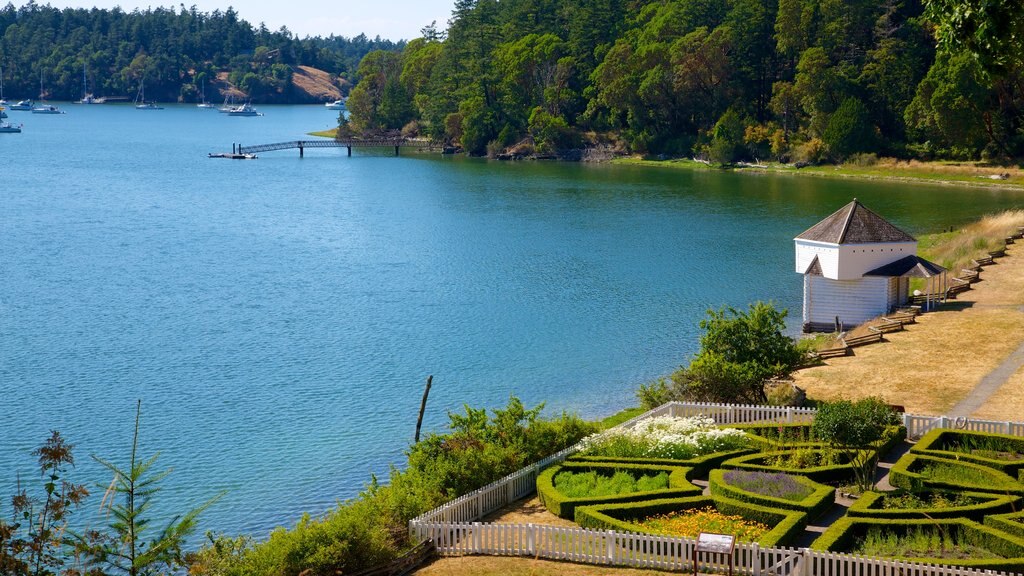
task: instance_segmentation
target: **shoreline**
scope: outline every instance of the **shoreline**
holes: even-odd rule
[[[968,187],[989,190],[1024,191],[1024,183],[1010,182],[1000,179],[992,179],[967,173],[961,178],[947,178],[940,170],[928,170],[928,166],[953,166],[934,163],[926,164],[916,172],[934,175],[934,178],[926,175],[903,175],[892,173],[887,173],[883,167],[855,167],[823,165],[800,168],[774,164],[765,166],[715,168],[696,161],[685,159],[651,160],[633,157],[612,159],[609,163],[616,165],[650,167],[666,169],[698,171],[717,171],[740,174],[763,175],[810,176],[822,178],[847,179],[915,184]],[[1006,171],[1002,168],[991,168],[991,172]],[[1012,178],[1019,181],[1017,176]],[[970,168],[964,167],[966,172]]]

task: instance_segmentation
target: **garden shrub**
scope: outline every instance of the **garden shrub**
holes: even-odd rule
[[[763,449],[779,450],[797,445],[805,446],[810,445],[823,445],[814,437],[810,421],[805,423],[751,424],[735,424],[728,427],[742,430],[752,437],[754,445]]]
[[[939,491],[882,493],[865,491],[850,507],[847,514],[852,517],[895,518],[964,518],[980,521],[987,515],[1012,511],[1018,507],[1021,500],[1020,496],[973,492],[953,492]],[[946,505],[935,505],[944,501]]]
[[[903,535],[913,530],[927,531],[938,530],[947,534],[955,530],[968,539],[972,544],[998,555],[1003,558],[978,560],[971,559],[933,558],[899,558],[918,562],[1012,571],[1024,571],[1024,540],[991,527],[964,518],[938,519],[896,519],[860,518],[847,516],[838,520],[809,546],[816,550],[834,552],[851,552],[872,528]]]
[[[616,428],[588,437],[582,442],[581,455],[635,458],[688,459],[715,453],[741,449],[750,446],[752,440],[744,433],[735,429],[725,429],[717,427],[713,419],[701,416],[686,418],[663,416],[643,420],[628,428]]]
[[[851,464],[857,486],[862,490],[868,490],[872,486],[877,460],[877,452],[864,450],[885,443],[886,433],[891,427],[899,426],[900,421],[896,412],[879,398],[868,397],[856,401],[840,400],[825,403],[819,406],[812,425],[814,435],[833,449],[842,452]]]
[[[820,483],[839,483],[848,481],[854,477],[854,471],[845,454],[830,452],[836,463],[816,465],[801,468],[778,461],[784,459],[801,458],[802,454],[808,458],[818,458],[829,453],[828,449],[809,447],[789,450],[763,452],[741,456],[727,460],[721,464],[721,468],[730,470],[735,469],[750,470],[768,472],[778,472],[803,476]]]
[[[961,490],[1005,494],[1024,495],[1024,485],[1006,474],[997,470],[969,462],[945,459],[911,452],[905,455],[893,465],[890,471],[890,484],[914,492],[929,489]]]
[[[771,530],[763,535],[756,541],[763,546],[775,546],[786,545],[802,533],[807,521],[807,514],[793,510],[779,510],[757,505],[719,497],[698,496],[685,498],[650,500],[625,504],[608,504],[577,507],[575,515],[575,522],[584,528],[599,529],[610,529],[625,532],[646,532],[636,521],[652,516],[666,514],[673,512],[713,507],[723,514],[740,516],[747,520],[771,526]]]
[[[723,452],[717,452],[701,456],[681,460],[658,458],[637,458],[602,456],[574,455],[568,459],[573,462],[585,462],[599,464],[648,464],[672,466],[686,466],[692,470],[690,479],[717,467],[724,461],[738,456],[755,453],[754,449],[743,449]]]
[[[819,517],[832,507],[835,500],[835,491],[833,487],[821,484],[802,476],[777,473],[771,473],[737,470],[713,470],[709,476],[709,485],[712,496],[725,498],[767,507],[796,510],[806,512],[809,521]],[[796,500],[783,497],[777,494],[766,494],[737,486],[735,479],[730,476],[747,474],[771,476],[775,477],[780,476],[804,490],[802,497]],[[771,477],[766,481],[771,482]]]
[[[996,469],[1016,478],[1024,469],[1024,438],[1008,435],[941,429],[928,431],[910,450],[915,453],[970,462]]]
[[[611,464],[607,465],[575,462],[567,462],[547,468],[539,474],[537,480],[538,498],[551,513],[563,518],[572,519],[577,506],[616,502],[633,502],[641,500],[664,498],[673,498],[700,495],[702,490],[688,481],[692,469],[684,467],[635,464]],[[554,484],[558,475],[565,471],[588,472],[592,471],[609,475],[617,471],[628,472],[636,475],[656,473],[668,473],[668,487],[651,491],[612,495],[570,497],[560,492]]]
[[[985,525],[1012,535],[1020,539],[1024,540],[1024,511],[1018,511],[1004,514],[992,514],[985,516],[984,521]]]

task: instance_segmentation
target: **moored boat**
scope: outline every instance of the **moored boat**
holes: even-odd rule
[[[332,102],[325,103],[325,107],[330,110],[345,110],[346,108],[345,99],[340,99]]]
[[[31,111],[34,114],[65,114],[65,111],[61,110],[56,106],[48,104],[43,104],[32,108]]]
[[[238,106],[234,108],[226,113],[230,116],[244,116],[248,117],[257,116],[262,116],[263,114],[258,112],[248,103]]]
[[[30,111],[33,109],[34,103],[31,99],[26,99],[18,102],[9,106],[9,109],[13,111]]]

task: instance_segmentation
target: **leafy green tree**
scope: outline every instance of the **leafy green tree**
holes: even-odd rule
[[[848,97],[830,117],[822,138],[834,158],[843,159],[855,153],[873,149],[877,140],[874,127],[871,123],[869,111],[859,99]]]
[[[812,425],[812,432],[814,436],[842,454],[854,469],[857,485],[863,490],[871,489],[878,456],[870,444],[880,441],[889,427],[899,425],[899,418],[895,411],[878,398],[865,398],[855,402],[847,400],[828,402],[819,406]]]
[[[744,152],[744,146],[745,124],[743,119],[735,109],[730,108],[716,123],[712,132],[712,137],[708,149],[709,158],[712,162],[723,165],[739,160]]]
[[[798,366],[803,360],[803,356],[792,339],[784,334],[786,311],[777,309],[769,303],[755,302],[744,312],[727,306],[719,310],[707,310],[708,317],[699,322],[703,333],[700,339],[700,349],[688,367],[681,368],[668,379],[641,386],[637,394],[645,408],[651,408],[670,400],[753,403],[765,403],[764,381],[769,378],[784,375]]]
[[[575,132],[569,126],[564,118],[550,114],[547,110],[537,106],[530,115],[528,124],[530,133],[534,139],[538,153],[552,153],[564,149],[572,148],[577,145]]]
[[[999,76],[1024,64],[1024,45],[1021,41],[1024,36],[1024,11],[1018,1],[1005,2],[988,0],[926,0],[926,16],[936,24],[935,33],[941,47],[950,53],[955,54],[965,51],[975,56],[985,74],[992,76]]]
[[[985,85],[977,61],[968,54],[949,56],[941,54],[926,76],[918,86],[913,100],[904,114],[908,127],[926,139],[932,139],[945,146],[964,150],[968,156],[976,156],[993,134],[988,128],[989,108],[986,104],[992,94]]]
[[[494,139],[497,133],[497,120],[495,114],[486,104],[483,97],[477,96],[463,101],[458,111],[461,118],[461,136],[460,141],[463,148],[467,153],[474,155],[481,155],[485,153],[487,143]]]

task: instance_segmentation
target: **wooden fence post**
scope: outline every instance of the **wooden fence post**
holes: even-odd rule
[[[617,563],[617,553],[616,532],[612,529],[607,530],[606,543],[606,555],[609,564],[614,565]]]

